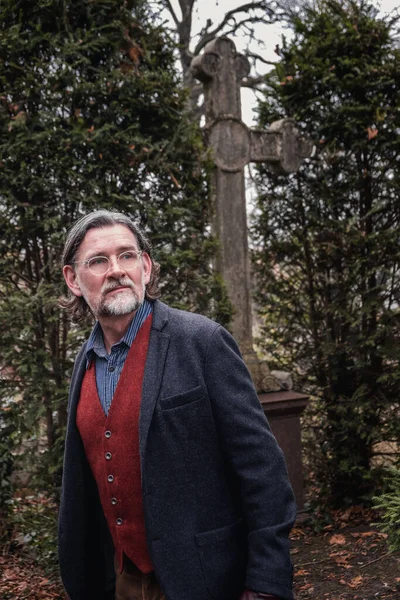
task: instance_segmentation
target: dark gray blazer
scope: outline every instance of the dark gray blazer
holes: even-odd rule
[[[282,453],[270,431],[248,372],[234,340],[224,328],[202,316],[175,310],[156,300],[143,386],[140,421],[140,445],[143,497],[148,545],[154,568],[167,600],[237,600],[244,588],[270,593],[287,600],[292,600],[292,570],[289,553],[288,534],[295,518],[295,505]],[[59,551],[62,579],[71,600],[101,600],[104,596],[109,565],[112,560],[112,548],[99,501],[97,489],[86,460],[81,439],[76,426],[76,410],[85,368],[84,346],[77,357],[71,384],[59,526]]]

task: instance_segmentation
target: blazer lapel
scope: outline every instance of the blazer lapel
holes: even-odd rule
[[[153,319],[145,370],[142,391],[142,396],[140,413],[139,434],[141,469],[143,475],[145,462],[145,451],[147,443],[148,432],[156,403],[164,371],[167,352],[170,340],[170,336],[162,331],[168,320],[168,307],[164,304],[157,300],[154,302]]]

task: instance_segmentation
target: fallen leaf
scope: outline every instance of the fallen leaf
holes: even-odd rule
[[[305,536],[306,534],[306,532],[300,527],[294,527],[291,532],[291,537],[296,538],[296,536],[299,537]]]
[[[346,539],[344,535],[338,534],[336,535],[334,535],[330,538],[329,543],[331,545],[345,545],[346,543]]]
[[[313,585],[314,584],[308,583],[304,585],[299,587],[299,591],[303,591],[307,590],[311,592],[312,592],[314,588]]]
[[[345,553],[346,554],[340,553],[333,553],[328,556],[339,566],[348,569],[352,567],[348,563],[348,561],[353,557],[349,554]]]
[[[300,577],[311,574],[310,573],[310,572],[304,569],[300,569],[294,573],[294,576],[299,577]]]
[[[339,518],[341,521],[345,521],[345,522],[349,521],[350,517],[351,517],[353,512],[352,507],[349,508],[342,513],[340,513]]]
[[[360,575],[355,577],[349,582],[347,584],[350,588],[355,589],[359,587],[363,584],[363,577]]]

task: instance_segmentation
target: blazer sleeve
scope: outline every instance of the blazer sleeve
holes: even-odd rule
[[[234,339],[223,327],[218,326],[211,336],[204,365],[204,375],[210,398],[220,442],[225,459],[230,463],[240,482],[243,509],[248,528],[248,561],[245,588],[275,595],[285,600],[292,600],[292,567],[290,557],[288,537],[296,515],[294,496],[289,482],[283,454],[271,432],[249,373]]]
[[[72,403],[78,401],[83,377],[85,371],[86,361],[85,353],[86,349],[87,342],[84,342],[79,351],[75,359],[70,384],[68,401],[67,410],[69,412]]]

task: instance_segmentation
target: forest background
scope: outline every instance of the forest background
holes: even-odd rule
[[[397,16],[380,17],[375,7],[363,1],[322,0],[314,4],[255,1],[231,10],[216,24],[209,19],[195,37],[192,27],[196,1],[181,0],[179,15],[170,1],[6,0],[0,7],[0,365],[0,538],[7,552],[33,552],[36,561],[56,570],[55,519],[61,479],[68,385],[75,353],[91,326],[74,327],[57,303],[64,290],[59,260],[66,231],[79,216],[97,207],[113,208],[129,213],[148,233],[162,268],[163,299],[175,306],[207,314],[228,327],[232,310],[223,283],[211,266],[219,243],[211,234],[212,210],[208,185],[212,164],[201,133],[201,87],[190,77],[189,62],[216,35],[226,34],[246,40],[255,69],[243,86],[257,91],[257,124],[265,129],[274,119],[290,116],[314,143],[313,153],[297,174],[285,176],[259,168],[250,172],[256,193],[250,224],[255,301],[259,310],[258,349],[271,366],[292,372],[296,389],[310,394],[311,402],[303,426],[310,510],[316,525],[327,513],[326,506],[346,507],[379,503],[393,549],[399,546],[399,472],[398,468],[400,357],[399,330],[400,271],[399,202],[400,55]],[[260,65],[268,63],[261,44],[253,51],[261,29],[274,23],[283,23],[291,34],[275,48],[276,59],[267,74],[260,74]]]

